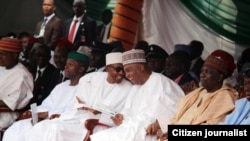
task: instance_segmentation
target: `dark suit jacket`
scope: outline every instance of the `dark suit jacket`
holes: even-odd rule
[[[191,81],[195,81],[198,85],[198,83],[195,78],[191,77],[193,76],[189,74],[191,73],[188,72],[184,73],[184,74],[178,83],[180,85],[182,85]]]
[[[201,58],[199,58],[194,65],[190,70],[192,72],[196,75],[199,80],[201,69],[204,63],[204,60]]]
[[[37,105],[40,105],[44,99],[48,96],[54,87],[59,83],[60,75],[60,71],[53,66],[52,64],[48,64],[48,65],[44,71],[40,79],[35,82],[34,81],[33,97],[30,102],[26,108],[29,109],[30,104],[35,103],[37,103]],[[36,78],[36,70],[37,66],[34,66],[31,70],[33,76]]]
[[[101,37],[100,37],[102,33],[102,30],[103,30],[104,24],[101,24],[100,26],[97,27],[97,39],[98,41],[102,41]],[[111,27],[112,25],[110,25],[109,29],[108,28],[109,32],[108,32],[108,35],[107,38],[109,37],[110,34]],[[107,29],[106,30],[107,30]]]
[[[55,49],[57,40],[62,37],[63,21],[57,17],[55,16],[51,18],[48,22],[45,27],[45,31],[43,40],[45,44],[53,50]],[[40,29],[43,22],[44,21],[39,21],[36,26],[35,34],[38,35],[39,35]]]
[[[95,41],[96,37],[96,21],[93,20],[86,16],[83,17],[78,29],[77,30],[76,36],[73,43],[76,47],[80,47],[78,46],[82,45],[92,46],[93,41]],[[63,32],[63,36],[67,38],[69,33],[71,22],[72,24],[73,18],[69,18],[71,19],[66,20],[64,24]],[[85,44],[80,41],[81,37],[81,36],[85,36],[86,40]]]
[[[178,83],[178,84],[183,90],[185,94],[186,94],[193,90],[197,87],[199,86],[199,82],[194,78],[193,77],[190,72],[188,72],[184,73],[184,74]],[[193,87],[194,83],[196,87]]]

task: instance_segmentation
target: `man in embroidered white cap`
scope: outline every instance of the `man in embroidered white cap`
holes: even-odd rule
[[[115,52],[106,54],[106,65],[105,72],[94,72],[87,74],[80,79],[76,92],[76,96],[77,94],[75,108],[76,109],[62,113],[60,117],[52,120],[42,121],[35,125],[30,134],[27,141],[66,141],[83,141],[83,140],[89,132],[84,125],[86,120],[91,119],[100,119],[99,122],[103,125],[114,126],[114,125],[111,119],[112,114],[120,112],[124,105],[125,101],[132,86],[132,84],[124,78],[124,74],[122,60],[122,53],[118,52]]]
[[[117,126],[110,128],[106,130],[100,131],[90,136],[91,141],[155,141],[157,137],[156,134],[158,129],[167,130],[166,128],[170,120],[174,114],[176,110],[176,104],[178,99],[184,96],[184,94],[180,87],[174,82],[168,78],[159,73],[155,73],[148,70],[146,66],[146,62],[145,55],[144,51],[139,49],[133,49],[123,53],[123,60],[124,70],[126,74],[127,79],[131,81],[134,85],[131,90],[127,99],[124,107],[120,113],[112,117],[112,119]]]

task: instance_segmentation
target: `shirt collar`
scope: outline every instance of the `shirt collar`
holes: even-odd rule
[[[47,64],[45,67],[41,68],[37,67],[37,71],[40,70],[42,74],[43,74],[43,73],[47,67]]]
[[[182,74],[178,76],[174,81],[178,84],[181,79],[182,78],[184,74]]]
[[[44,19],[47,18],[46,24],[47,23],[48,23],[49,20],[54,16],[55,16],[55,13],[52,13],[52,14],[46,17],[44,17]]]
[[[77,18],[78,17],[74,16],[73,21],[77,19],[78,21],[82,21],[84,14],[83,14]]]
[[[111,22],[109,22],[109,23],[105,25],[106,24],[103,24],[107,27],[111,26]]]

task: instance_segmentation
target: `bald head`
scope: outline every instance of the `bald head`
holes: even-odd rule
[[[73,11],[76,16],[79,17],[83,14],[84,14],[86,8],[85,1],[86,0],[74,0],[73,5]]]

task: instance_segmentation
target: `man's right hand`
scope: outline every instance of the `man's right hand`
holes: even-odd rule
[[[168,133],[166,133],[168,132],[164,133],[160,130],[158,130],[157,133],[158,140],[156,141],[167,141],[168,137]]]
[[[50,119],[59,118],[60,116],[60,114],[54,114],[50,116]]]
[[[121,114],[116,114],[116,115],[111,117],[111,118],[115,124],[115,125],[119,126],[118,125],[122,124],[122,123],[124,119],[123,115]]]
[[[32,117],[31,111],[28,110],[24,112],[19,116],[19,120],[30,118]]]

